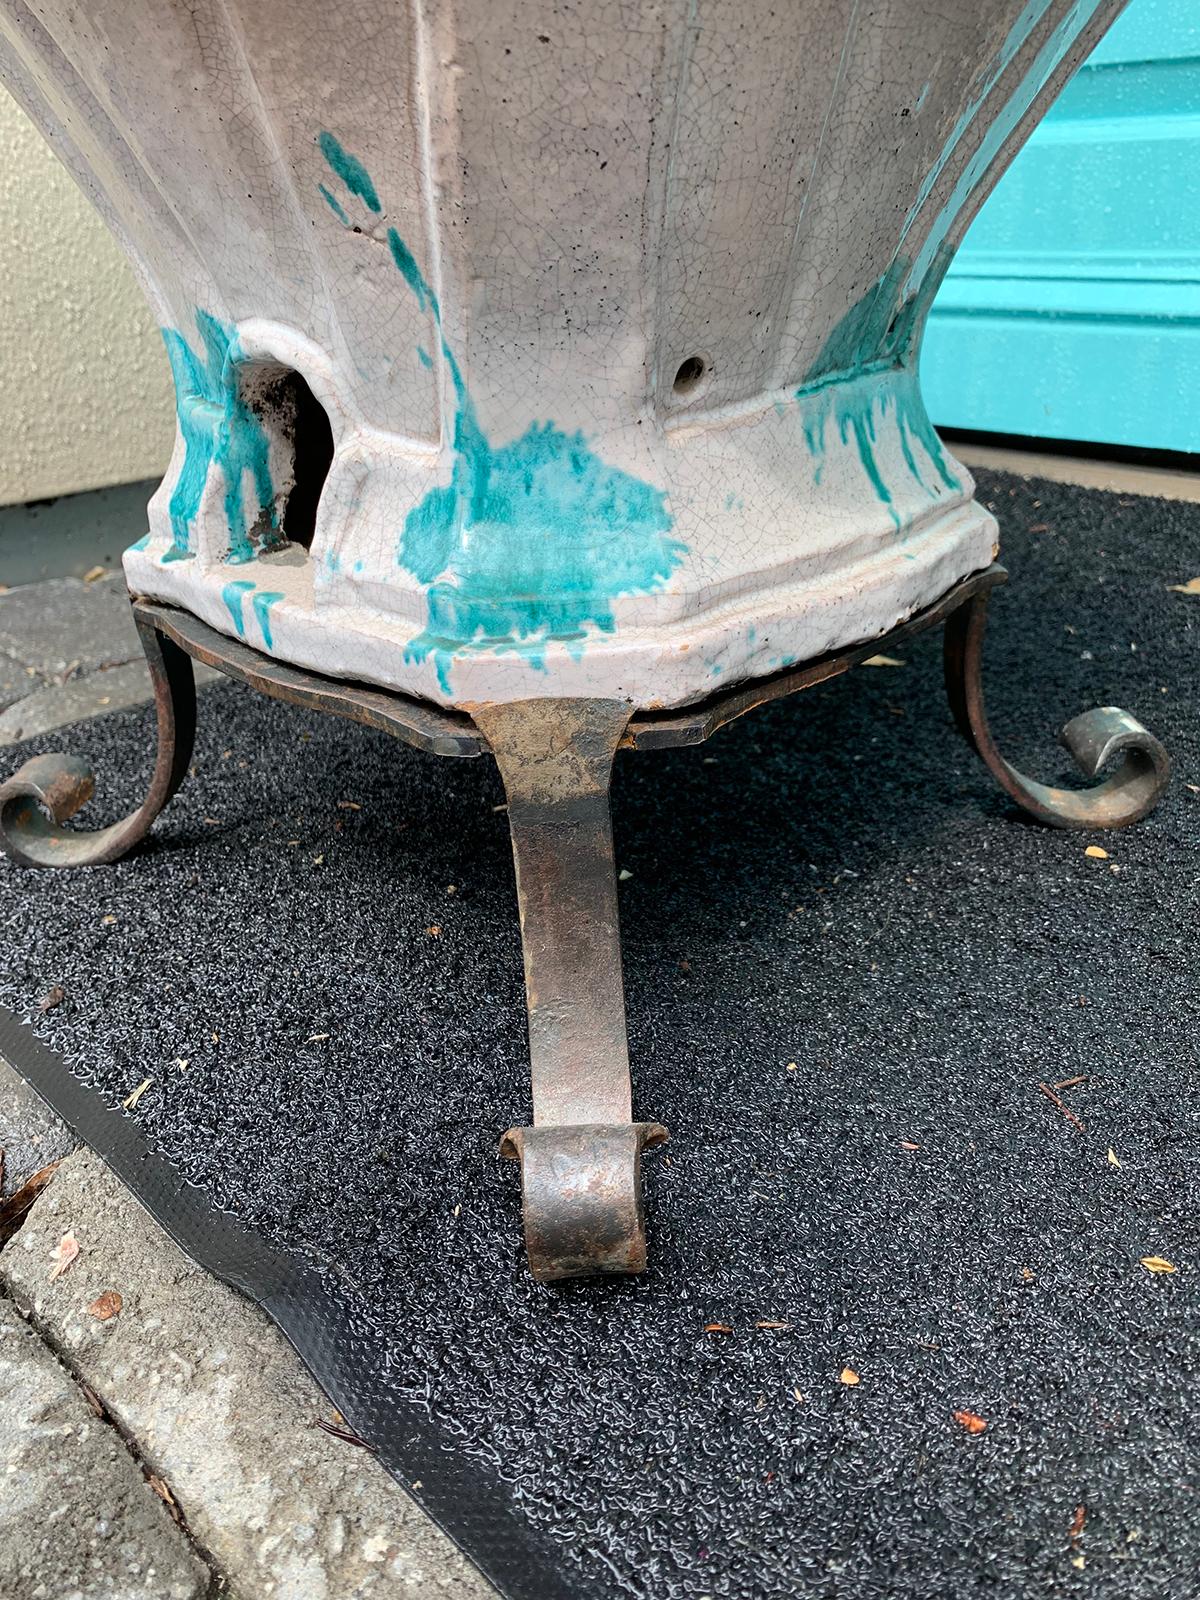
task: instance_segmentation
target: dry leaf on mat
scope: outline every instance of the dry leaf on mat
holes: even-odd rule
[[[973,1435],[979,1435],[987,1430],[987,1421],[969,1410],[961,1409],[953,1413],[954,1419],[969,1433]]]
[[[1152,1274],[1174,1274],[1177,1270],[1176,1266],[1168,1260],[1160,1256],[1153,1255],[1140,1258],[1140,1263]]]

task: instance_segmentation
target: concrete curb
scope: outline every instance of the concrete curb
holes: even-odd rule
[[[165,1485],[189,1535],[238,1600],[380,1600],[402,1595],[418,1600],[481,1600],[495,1592],[367,1451],[325,1432],[317,1423],[339,1420],[281,1335],[257,1309],[189,1262],[93,1153],[81,1151],[67,1158],[17,1234],[0,1253],[0,1283],[55,1357],[92,1393],[144,1469]],[[56,1280],[49,1277],[61,1239],[70,1233],[79,1244],[79,1255]],[[88,1600],[136,1594],[118,1587],[80,1590]],[[0,1511],[0,1554],[4,1550],[6,1514]]]

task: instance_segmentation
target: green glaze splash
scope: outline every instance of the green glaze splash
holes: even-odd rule
[[[944,251],[917,291],[909,291],[910,263],[900,255],[835,325],[795,395],[803,405],[805,442],[815,462],[815,482],[820,485],[825,455],[827,426],[832,416],[843,446],[852,439],[871,487],[899,530],[902,524],[877,455],[877,428],[894,405],[902,457],[911,476],[932,494],[962,490],[921,401],[915,370],[915,357],[928,309],[951,257]],[[937,476],[931,485],[922,474],[913,444],[920,443]]]
[[[444,690],[455,644],[478,642],[502,651],[535,640],[524,652],[533,665],[544,668],[544,642],[582,640],[587,624],[609,633],[614,627],[612,600],[617,594],[646,593],[668,579],[685,547],[668,537],[672,522],[661,491],[597,459],[581,433],[566,434],[550,423],[532,425],[517,441],[493,449],[469,412],[460,414],[455,436],[455,465],[449,486],[432,490],[408,516],[401,541],[400,562],[427,586],[428,620],[426,631],[408,646],[411,659],[434,658]]]
[[[351,226],[349,217],[343,206],[324,184],[318,184],[318,191],[344,226]]]
[[[249,592],[254,590],[256,586],[254,582],[246,580],[238,580],[227,583],[222,589],[222,598],[230,614],[239,637],[245,638],[245,624],[243,612],[244,597]]]
[[[977,76],[970,101],[952,127],[922,181],[901,226],[896,252],[887,269],[839,321],[805,375],[805,388],[833,375],[857,376],[868,371],[913,364],[927,312],[952,257],[946,241],[969,198],[1093,11],[1098,0],[1076,0],[1037,48],[1031,64],[1014,87],[1001,89],[1005,100],[957,175],[949,194],[917,245],[909,243],[940,179],[970,141],[966,138],[1017,56],[1029,44],[1051,10],[1052,0],[1027,0],[995,54]],[[907,462],[910,456],[909,434],[925,440],[929,424],[911,416],[904,442]],[[857,435],[866,435],[861,451],[871,455],[870,429],[862,422],[851,425]],[[939,444],[931,453],[945,482],[944,458]],[[916,102],[920,111],[928,89],[926,84]]]
[[[916,480],[936,494],[942,492],[936,484],[930,485],[923,477],[913,451],[914,440],[920,444],[944,488],[953,492],[962,492],[962,482],[950,468],[943,445],[925,407],[915,380],[909,379],[897,386],[894,395],[900,443],[906,466]]]
[[[443,691],[450,693],[449,673],[455,656],[467,650],[517,651],[533,666],[544,671],[546,644],[563,641],[573,653],[582,647],[588,627],[611,633],[615,625],[613,603],[618,596],[649,593],[668,580],[687,548],[669,536],[673,523],[663,491],[599,459],[581,432],[564,432],[552,422],[533,423],[518,439],[497,447],[484,432],[457,361],[445,338],[438,301],[412,254],[394,228],[388,228],[388,242],[393,261],[420,308],[431,313],[454,395],[453,466],[449,483],[432,489],[406,516],[397,561],[426,587],[427,626],[406,648],[408,660],[433,660]],[[329,163],[353,194],[343,169],[347,164],[375,195],[362,166],[333,142],[343,166]],[[327,135],[320,138],[328,159]]]
[[[413,256],[395,228],[390,226],[387,236],[390,252],[397,267],[417,299],[421,310],[431,308],[440,329],[440,310],[437,301],[420,271]]]
[[[382,209],[373,183],[363,164],[355,157],[346,151],[334,135],[326,131],[320,134],[318,142],[321,152],[331,169],[344,185],[351,195],[361,200],[372,213],[378,214]],[[337,204],[322,186],[323,191],[332,205]]]
[[[224,508],[230,543],[227,560],[238,564],[254,558],[256,536],[269,545],[280,539],[279,521],[269,467],[269,440],[261,422],[239,391],[238,368],[242,358],[235,329],[199,308],[194,314],[204,353],[198,355],[178,329],[162,329],[175,386],[178,420],[186,454],[169,503],[173,539],[164,561],[184,559],[192,555],[192,530],[212,466],[219,467],[225,482]],[[253,515],[246,514],[245,481],[249,477],[255,502]]]
[[[864,294],[842,317],[830,333],[818,355],[805,374],[805,387],[836,374],[854,374],[895,364],[903,358],[912,341],[918,309],[916,296],[902,302],[900,295],[901,286],[908,270],[908,262],[899,256]]]
[[[273,647],[273,639],[270,624],[269,612],[271,607],[285,598],[284,593],[271,591],[261,591],[254,594],[251,603],[252,611],[259,625],[265,647],[270,651]]]
[[[824,464],[828,424],[833,420],[843,446],[853,440],[862,467],[879,501],[886,507],[897,532],[902,526],[891,488],[885,479],[877,454],[878,427],[893,408],[903,461],[912,478],[931,494],[939,495],[946,490],[961,491],[961,483],[951,470],[942,445],[924,407],[914,374],[898,368],[893,376],[850,378],[803,387],[795,395],[802,407],[805,443],[815,462],[815,480],[819,485]],[[937,481],[929,482],[920,464],[913,445],[919,443],[933,469]]]

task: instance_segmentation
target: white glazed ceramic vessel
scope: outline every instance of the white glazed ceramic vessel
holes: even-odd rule
[[[161,321],[177,385],[179,428],[170,470],[149,508],[149,533],[126,554],[128,585],[294,663],[460,705],[546,695],[599,695],[666,707],[884,631],[993,557],[996,527],[923,411],[916,364],[926,308],[967,221],[1061,82],[1120,8],[1116,0],[591,0],[581,9],[515,0],[44,0],[0,0],[0,69],[126,245]]]

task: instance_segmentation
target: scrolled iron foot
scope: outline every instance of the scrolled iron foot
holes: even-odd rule
[[[62,826],[92,797],[95,781],[89,764],[77,756],[47,753],[30,759],[0,787],[0,848],[20,865],[62,867],[109,863],[121,857],[145,836],[158,814],[176,791],[187,770],[193,744],[196,714],[194,680],[190,656],[139,620],[138,630],[151,674],[156,705],[158,742],[155,768],[146,798],[134,813],[113,824],[91,832]]]
[[[640,1151],[668,1137],[660,1124],[633,1121],[609,793],[612,762],[632,712],[628,703],[602,699],[546,699],[477,708],[472,714],[495,755],[506,789],[523,937],[534,1125],[510,1129],[501,1142],[501,1154],[521,1162],[527,1254],[531,1271],[539,1281],[646,1270],[646,1238],[641,1199]]]
[[[666,1142],[668,1132],[658,1123],[628,1123],[615,1125],[536,1126],[510,1129],[501,1140],[501,1155],[521,1162],[525,1242],[531,1272],[538,1281],[548,1282],[601,1273],[640,1273],[646,1268],[646,1237],[641,1192],[641,1150]]]
[[[1062,729],[1060,740],[1086,778],[1097,779],[1111,762],[1120,761],[1109,777],[1086,789],[1066,789],[1044,785],[1026,776],[1004,759],[995,745],[987,720],[981,677],[982,650],[989,592],[985,589],[950,615],[945,626],[945,667],[947,694],[959,729],[1006,792],[1029,813],[1045,824],[1068,829],[1116,829],[1142,820],[1157,804],[1169,784],[1170,760],[1164,747],[1142,724],[1118,707],[1100,707],[1077,716]],[[1004,581],[1004,570],[996,567],[996,583]]]

